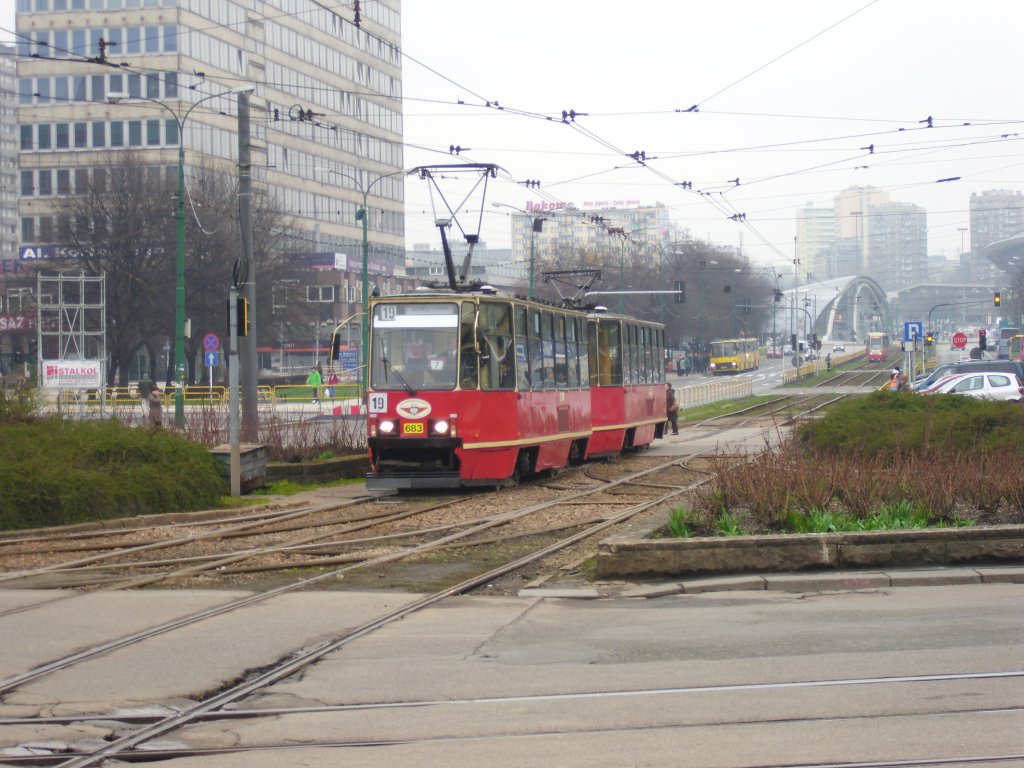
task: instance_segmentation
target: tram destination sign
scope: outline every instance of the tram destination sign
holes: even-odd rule
[[[61,360],[42,361],[42,384],[44,388],[63,389],[88,389],[99,388],[102,384],[102,365],[100,361],[84,360],[67,361]]]

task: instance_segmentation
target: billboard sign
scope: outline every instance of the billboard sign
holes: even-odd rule
[[[98,388],[102,386],[102,376],[103,368],[100,361],[90,360],[78,360],[74,361],[60,360],[43,360],[41,368],[43,373],[42,380],[42,387],[56,389],[83,389]]]

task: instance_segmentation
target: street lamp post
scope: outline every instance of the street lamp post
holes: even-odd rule
[[[355,218],[362,223],[361,266],[362,311],[361,334],[361,345],[360,350],[362,370],[362,389],[364,394],[368,391],[369,335],[369,317],[368,306],[369,298],[368,255],[369,251],[368,232],[368,198],[370,193],[376,185],[385,179],[395,176],[405,174],[404,169],[379,176],[364,187],[362,180],[358,177],[332,168],[318,166],[314,169],[347,178],[355,184],[357,191],[362,195],[362,207],[357,210]]]
[[[256,88],[252,85],[243,85],[222,93],[211,94],[197,100],[181,115],[165,103],[156,99],[140,96],[139,99],[157,104],[169,112],[175,119],[178,129],[178,188],[176,212],[177,224],[177,242],[175,272],[176,276],[175,326],[175,377],[177,384],[175,391],[174,424],[177,429],[184,428],[185,339],[185,167],[184,126],[192,111],[201,104],[212,99],[229,95],[251,93]],[[132,97],[123,93],[112,93],[107,95],[107,101],[113,104],[120,103]]]
[[[535,251],[535,237],[536,233],[542,231],[543,222],[548,218],[543,214],[532,215],[528,212],[514,206],[498,202],[493,202],[491,206],[501,208],[508,208],[518,212],[528,217],[531,225],[528,281],[528,289],[527,298],[534,299]]]

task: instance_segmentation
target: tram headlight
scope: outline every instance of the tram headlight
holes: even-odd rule
[[[447,433],[449,429],[449,424],[445,419],[440,419],[435,421],[433,425],[433,432],[439,435],[443,435]]]
[[[395,422],[388,420],[381,420],[378,425],[378,429],[381,434],[387,435],[392,433],[395,429]]]

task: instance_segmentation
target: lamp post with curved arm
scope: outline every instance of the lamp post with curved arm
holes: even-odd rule
[[[356,211],[356,220],[362,222],[362,259],[361,272],[362,306],[363,321],[362,321],[360,350],[362,370],[362,389],[365,396],[368,387],[369,333],[369,325],[368,304],[369,300],[368,253],[369,246],[368,237],[368,197],[375,186],[385,179],[396,176],[406,174],[404,170],[396,171],[378,176],[365,186],[359,177],[327,167],[317,166],[315,170],[333,174],[346,178],[355,184],[357,190],[363,197],[362,207]]]
[[[107,96],[107,101],[116,104],[133,98],[154,103],[168,111],[174,118],[178,127],[178,190],[176,214],[177,222],[175,344],[175,377],[177,384],[175,392],[174,424],[177,429],[184,428],[185,341],[185,210],[184,206],[185,192],[185,170],[184,126],[191,112],[199,105],[214,98],[230,95],[250,93],[256,88],[252,85],[243,85],[222,93],[210,94],[196,101],[181,115],[164,102],[148,97],[131,97],[127,94],[112,93]]]

